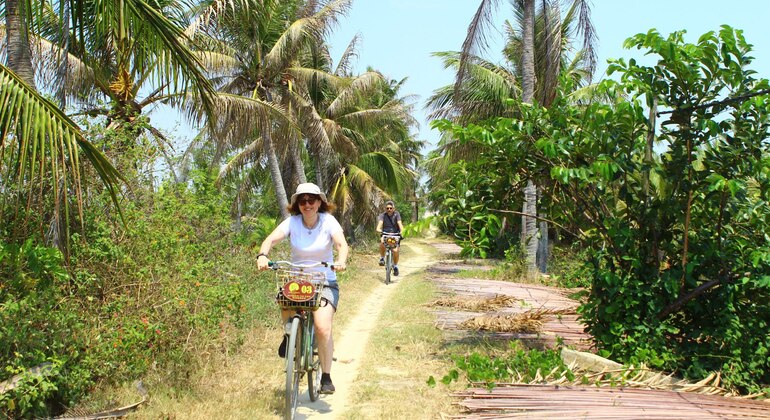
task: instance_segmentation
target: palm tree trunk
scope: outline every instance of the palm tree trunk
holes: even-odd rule
[[[17,0],[6,0],[6,26],[7,66],[28,85],[36,90],[34,78],[34,71],[31,60],[31,54],[29,42],[29,34],[27,30],[25,2]]]
[[[263,128],[263,140],[265,156],[267,155],[268,165],[276,195],[280,212],[283,220],[287,218],[291,215],[287,209],[288,201],[286,191],[284,187],[281,171],[278,159],[272,144],[271,135],[268,128]]]
[[[528,180],[527,185],[524,190],[524,199],[522,221],[522,232],[521,237],[522,247],[525,252],[526,267],[529,273],[534,273],[538,271],[537,260],[538,242],[537,237],[537,221],[535,217],[537,216],[537,190],[535,185],[532,180]]]
[[[531,104],[534,98],[536,77],[535,68],[534,46],[535,12],[535,0],[524,0],[522,36],[522,101]]]
[[[522,29],[522,99],[523,103],[532,103],[534,97],[536,79],[534,54],[535,0],[524,0],[524,11]],[[528,272],[535,273],[539,270],[537,257],[539,242],[537,238],[537,222],[535,218],[537,214],[537,188],[532,180],[528,180],[524,193],[524,201],[522,221],[522,232],[521,236],[522,246],[525,252]]]
[[[300,147],[298,147],[301,143],[298,141],[293,141],[290,145],[290,157],[298,184],[305,183],[307,182],[307,180],[304,168],[304,164],[302,160],[302,155]]]

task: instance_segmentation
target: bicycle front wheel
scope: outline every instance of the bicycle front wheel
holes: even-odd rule
[[[386,262],[385,267],[386,271],[385,276],[385,283],[388,284],[390,283],[392,268],[393,263],[392,260],[392,252],[389,248],[386,252]]]
[[[308,392],[310,401],[314,402],[319,399],[320,391],[320,385],[321,373],[320,358],[316,349],[315,334],[313,323],[309,321],[306,326],[308,330],[306,337],[310,337],[306,346],[306,351],[309,356],[308,359],[309,360],[307,372],[308,380]]]
[[[286,357],[286,378],[285,401],[285,419],[294,419],[298,403],[299,385],[301,375],[302,341],[300,324],[301,320],[295,316],[292,320],[287,346]]]

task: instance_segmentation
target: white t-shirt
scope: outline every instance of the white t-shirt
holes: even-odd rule
[[[315,227],[309,229],[303,225],[301,214],[291,216],[279,224],[278,228],[289,237],[291,248],[291,261],[296,264],[310,264],[320,262],[334,262],[332,234],[342,231],[342,227],[333,215],[326,213],[318,213],[319,220]],[[308,270],[324,272],[328,282],[336,282],[336,273],[329,268],[323,266]]]

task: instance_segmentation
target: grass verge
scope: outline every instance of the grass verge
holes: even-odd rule
[[[421,270],[399,279],[397,289],[386,304],[368,345],[361,365],[368,367],[360,372],[356,382],[356,389],[352,391],[352,406],[340,417],[346,419],[392,419],[403,418],[420,419],[439,418],[443,414],[457,413],[448,392],[460,385],[430,387],[427,383],[428,377],[444,375],[454,364],[447,357],[442,333],[434,325],[434,316],[425,304],[435,299],[435,286],[425,278],[425,270]],[[409,264],[432,259],[427,254],[435,251],[415,240],[411,247],[403,247],[403,263]]]

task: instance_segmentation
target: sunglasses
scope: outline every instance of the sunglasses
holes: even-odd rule
[[[300,205],[304,205],[308,204],[313,205],[317,200],[317,198],[313,197],[310,197],[306,198],[301,198],[297,201]]]
[[[386,210],[393,210],[393,207],[386,207]]]

